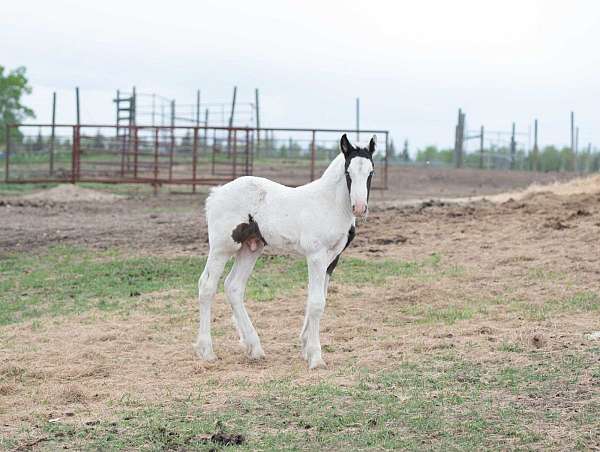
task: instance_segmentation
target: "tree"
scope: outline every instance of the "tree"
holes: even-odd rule
[[[23,95],[31,93],[31,88],[28,84],[28,80],[26,76],[26,69],[23,67],[19,67],[5,74],[5,68],[0,65],[0,143],[6,143],[6,124],[22,123],[25,119],[35,117],[34,111],[25,106],[21,103]],[[15,128],[12,137],[18,140],[22,139],[22,135]]]
[[[417,151],[416,162],[424,162],[430,164],[436,162],[436,163],[451,164],[453,157],[453,149],[440,150],[435,146],[428,146],[424,149]]]
[[[542,171],[546,172],[553,171],[561,171],[561,152],[554,146],[546,146],[542,151],[540,155],[540,166]]]

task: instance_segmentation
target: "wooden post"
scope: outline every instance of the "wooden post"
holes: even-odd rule
[[[79,127],[80,123],[80,104],[79,87],[76,87],[76,123]]]
[[[213,129],[213,133],[212,150],[211,172],[211,175],[215,175],[215,168],[216,148],[216,129]]]
[[[483,170],[484,164],[484,126],[482,125],[480,129],[480,157],[479,168]]]
[[[175,141],[174,131],[175,123],[175,100],[171,100],[171,116],[170,139],[169,163],[169,173],[168,177],[170,182],[172,179],[172,175],[174,155]]]
[[[73,126],[72,150],[72,154],[71,158],[72,162],[71,175],[71,183],[75,183],[77,179],[77,167],[78,145],[77,147],[78,139],[78,125]]]
[[[132,94],[130,102],[130,124],[134,125],[137,123],[136,118],[136,109],[137,99],[136,88],[134,85],[132,88]]]
[[[233,130],[232,137],[233,135],[233,162],[232,166],[233,172],[233,178],[234,180],[237,176],[237,130]]]
[[[80,102],[79,87],[76,87],[76,122],[77,120],[76,131],[77,145],[74,143],[73,147],[75,160],[75,167],[72,176],[72,181],[74,184],[79,177],[80,165],[80,155],[81,151],[80,146]]]
[[[455,132],[455,147],[454,154],[455,164],[456,168],[461,168],[463,163],[463,154],[464,132],[465,115],[462,111],[462,109],[459,109],[458,114],[458,121]]]
[[[192,192],[195,193],[196,191],[196,184],[195,184],[197,168],[197,159],[198,139],[198,135],[199,131],[198,127],[195,127],[194,130],[193,142],[193,146],[192,153],[193,151],[192,160],[193,158],[192,167],[192,178],[194,182],[193,181],[192,188]]]
[[[245,140],[246,138],[245,147],[245,171],[244,175],[249,175],[250,150],[250,136],[249,129],[246,129],[245,134]]]
[[[208,107],[205,111],[204,129],[204,133],[203,144],[202,154],[205,155],[207,154],[208,142],[208,124],[209,112]]]
[[[384,173],[384,188],[388,190],[388,177],[389,155],[389,134],[387,131],[385,134],[385,142]]]
[[[229,120],[229,128],[233,127],[235,110],[236,101],[237,91],[237,86],[234,86],[232,102],[231,112]]]
[[[512,124],[512,130],[510,146],[510,169],[513,170],[515,169],[516,143],[515,138],[515,129],[516,127],[514,121]]]
[[[253,169],[255,150],[255,144],[254,135],[252,132],[250,136],[251,141],[250,156],[250,161],[249,174],[247,175],[253,175]]]
[[[233,94],[231,111],[228,126],[229,127],[228,134],[228,156],[231,156],[231,142],[232,132],[231,130],[233,126],[235,109],[237,92],[237,86],[234,86]]]
[[[574,144],[575,138],[575,134],[574,117],[574,113],[572,110],[570,113],[570,144],[571,158],[572,160],[574,155],[575,149],[575,142]],[[566,166],[566,162],[564,162],[565,168]]]
[[[138,144],[138,130],[137,126],[132,126],[133,128],[133,137],[134,143],[133,141],[134,149],[134,179],[137,179],[138,173],[138,155],[139,151]]]
[[[51,137],[50,141],[49,156],[49,171],[51,177],[54,172],[54,159],[55,137],[56,113],[56,92],[53,92],[52,109]]]
[[[158,166],[159,144],[159,129],[155,127],[154,154],[154,193],[155,197],[157,195],[158,179]]]

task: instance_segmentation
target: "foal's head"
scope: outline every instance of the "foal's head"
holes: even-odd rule
[[[350,143],[345,133],[341,138],[340,146],[345,158],[345,175],[350,197],[353,214],[356,216],[365,216],[367,213],[367,205],[369,197],[372,175],[373,177],[374,167],[372,158],[375,151],[376,141],[375,135],[371,138],[368,148],[355,147]]]

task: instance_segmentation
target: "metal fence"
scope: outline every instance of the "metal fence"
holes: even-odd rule
[[[218,185],[244,175],[262,176],[290,186],[299,186],[317,178],[339,151],[339,140],[342,133],[358,135],[357,131],[337,129],[220,127],[188,126],[164,126],[68,125],[28,124],[7,126],[6,134],[7,140],[1,172],[6,183],[96,182],[105,183],[147,183],[156,186],[167,184],[191,185],[194,191],[197,185]],[[361,130],[360,134],[364,139],[377,134],[378,150],[374,158],[376,169],[373,189],[387,189],[389,133],[383,130]]]

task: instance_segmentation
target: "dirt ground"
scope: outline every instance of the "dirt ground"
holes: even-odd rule
[[[195,195],[178,187],[162,189],[157,196],[150,195],[149,191],[140,191],[132,195],[116,195],[105,191],[78,189],[74,190],[68,184],[56,188],[19,197],[0,196],[0,215],[2,219],[2,232],[0,236],[0,253],[29,250],[55,244],[79,244],[101,248],[116,247],[127,249],[133,253],[204,253],[206,249],[206,235],[202,205],[209,189],[200,187]],[[381,206],[406,202],[411,203],[432,198],[449,198],[490,195],[524,188],[533,183],[547,184],[572,178],[572,174],[553,173],[511,172],[402,167],[390,167],[389,190],[372,192],[372,211]]]
[[[76,412],[79,423],[112,416],[110,402],[133,393],[144,400],[159,401],[169,398],[185,398],[201,382],[216,381],[207,410],[216,408],[227,400],[230,385],[243,380],[262,382],[285,376],[300,384],[329,377],[342,386],[352,378],[339,370],[350,367],[390,368],[412,357],[441,348],[452,348],[472,361],[494,365],[501,359],[529,360],[521,355],[508,359],[497,350],[500,343],[515,343],[525,350],[538,350],[550,361],[565,350],[583,350],[591,345],[584,335],[600,330],[598,312],[565,314],[549,319],[532,320],[507,304],[492,301],[502,297],[540,307],[545,299],[562,298],[578,291],[600,294],[600,180],[567,195],[540,188],[499,202],[484,200],[458,203],[428,200],[436,196],[445,198],[490,195],[526,187],[532,182],[532,174],[424,169],[395,170],[388,193],[374,193],[368,221],[359,223],[357,238],[346,254],[368,259],[393,258],[417,262],[433,255],[440,255],[454,277],[390,281],[383,286],[364,289],[349,288],[333,280],[321,330],[328,369],[308,373],[299,355],[297,336],[302,321],[305,293],[300,292],[281,303],[248,303],[248,308],[261,337],[268,359],[251,364],[239,350],[228,307],[220,293],[215,304],[215,329],[225,332],[214,340],[219,361],[213,365],[197,361],[192,352],[196,313],[192,299],[182,315],[168,319],[134,311],[129,317],[99,318],[93,313],[57,319],[36,330],[29,323],[4,326],[3,336],[11,346],[2,352],[2,371],[28,374],[28,387],[16,383],[2,387],[1,402],[15,407],[0,417],[4,432],[15,432],[22,421],[34,422],[35,414],[53,418]],[[164,191],[158,196],[143,195],[86,201],[49,199],[42,196],[0,200],[0,253],[36,252],[54,244],[77,244],[99,249],[116,248],[133,255],[204,255],[207,245],[201,202],[207,191],[195,195],[171,194]],[[449,325],[418,323],[397,306],[439,310],[465,303],[464,299],[490,310],[487,316]],[[558,397],[568,411],[589,398],[599,399],[597,378],[587,372],[576,385],[577,391]],[[563,448],[570,442],[561,429],[546,432]],[[557,400],[523,400],[543,410]],[[550,183],[568,176],[535,175],[538,182]],[[36,406],[30,401],[40,399],[50,402]],[[158,297],[167,300],[171,294],[161,293]],[[504,394],[497,403],[507,403]]]

